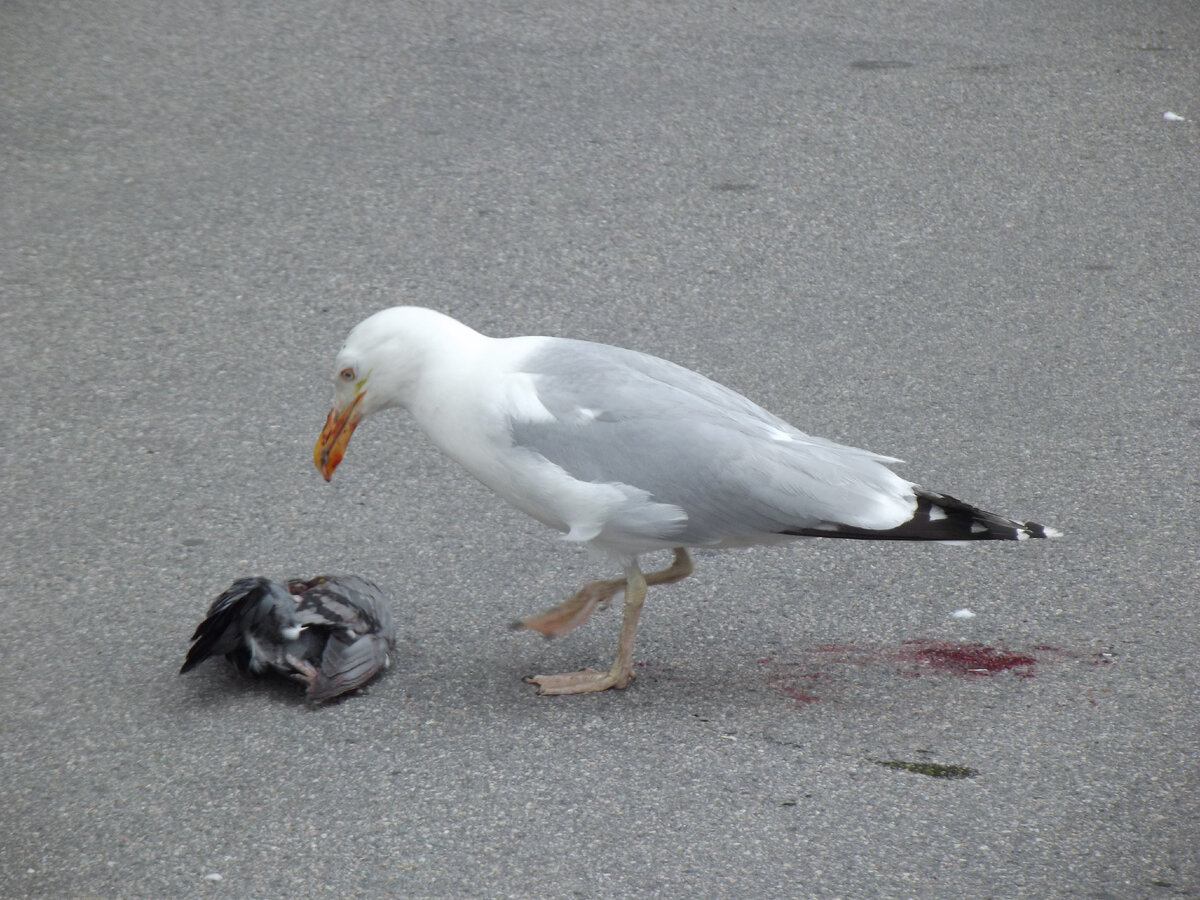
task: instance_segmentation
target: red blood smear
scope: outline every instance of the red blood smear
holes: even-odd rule
[[[1023,652],[1008,651],[978,643],[959,643],[924,640],[906,640],[899,647],[823,644],[808,650],[820,654],[818,665],[845,664],[860,666],[880,666],[895,669],[898,663],[905,664],[896,670],[901,677],[915,678],[934,673],[970,678],[989,676],[997,672],[1010,671],[1017,677],[1034,677],[1038,661],[1051,663],[1063,656],[1075,658],[1074,654],[1055,647],[1040,645]],[[758,665],[768,669],[764,679],[770,687],[784,696],[804,704],[819,702],[822,698],[809,692],[817,683],[834,677],[827,672],[815,669],[813,660],[789,662],[773,655],[757,659]],[[1102,657],[1092,665],[1107,665],[1111,660]]]
[[[812,703],[819,702],[821,698],[817,696],[810,694],[793,687],[789,687],[778,683],[773,683],[773,687],[781,694],[800,703]]]
[[[819,702],[821,698],[816,696],[797,691],[783,691],[784,695],[796,701],[803,703],[812,703]]]
[[[767,677],[767,683],[778,692],[789,698],[802,703],[810,703],[819,702],[821,698],[804,690],[801,685],[803,681],[815,681],[827,677],[824,673],[814,672],[801,673],[795,672],[776,672]],[[797,664],[781,664],[788,666],[799,665]]]
[[[946,642],[923,642],[909,641],[899,655],[903,659],[909,659],[922,666],[963,676],[990,675],[995,672],[1009,670],[1018,670],[1015,674],[1031,676],[1038,659],[1031,655],[1000,650],[978,643],[957,644]]]

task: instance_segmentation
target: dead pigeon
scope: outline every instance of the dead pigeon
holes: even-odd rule
[[[391,608],[378,586],[357,576],[319,576],[309,580],[290,580],[284,583],[261,577],[240,578],[211,604],[207,617],[197,628],[180,674],[187,672],[212,655],[225,655],[244,675],[278,672],[307,684],[307,698],[316,704],[361,687],[389,664],[388,652],[396,640]]]

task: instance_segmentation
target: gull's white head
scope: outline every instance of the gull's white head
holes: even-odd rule
[[[336,358],[334,368],[334,399],[324,427],[314,449],[314,464],[328,482],[342,459],[352,433],[363,418],[382,409],[406,404],[430,354],[463,334],[475,334],[469,328],[438,312],[418,307],[394,307],[374,314],[361,322],[351,330]]]

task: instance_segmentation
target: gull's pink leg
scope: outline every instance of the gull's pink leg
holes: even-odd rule
[[[588,583],[569,599],[540,613],[525,618],[512,623],[513,630],[528,629],[536,631],[549,638],[562,636],[586,622],[597,608],[605,608],[612,597],[626,586],[626,578],[599,580]],[[679,547],[674,549],[674,559],[667,568],[643,575],[646,585],[670,584],[686,577],[693,571],[693,564],[685,548]]]

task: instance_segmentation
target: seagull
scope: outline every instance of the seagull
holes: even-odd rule
[[[270,671],[288,676],[307,684],[307,700],[317,704],[361,687],[389,664],[388,651],[396,643],[391,609],[377,585],[355,576],[319,576],[309,580],[293,580],[283,583],[258,576],[239,579],[213,602],[204,621],[197,628],[180,674],[187,672],[211,656],[224,655],[245,675],[257,675]]]
[[[810,538],[921,541],[1019,540],[1059,536],[1055,529],[999,516],[903,479],[886,466],[900,460],[806,434],[736,392],[696,372],[651,355],[598,343],[544,336],[491,338],[448,316],[426,308],[403,306],[380,311],[353,327],[335,360],[333,404],[314,450],[314,463],[327,482],[342,459],[353,431],[364,418],[390,407],[405,407],[432,442],[503,499],[572,541],[601,552],[623,568],[623,577],[590,582],[563,603],[514,624],[553,638],[573,630],[623,590],[624,610],[616,655],[610,668],[527,677],[544,695],[571,694],[625,687],[634,676],[631,654],[647,587],[677,582],[693,572],[688,548],[727,548]],[[660,571],[642,572],[640,555],[670,549],[673,561]]]

